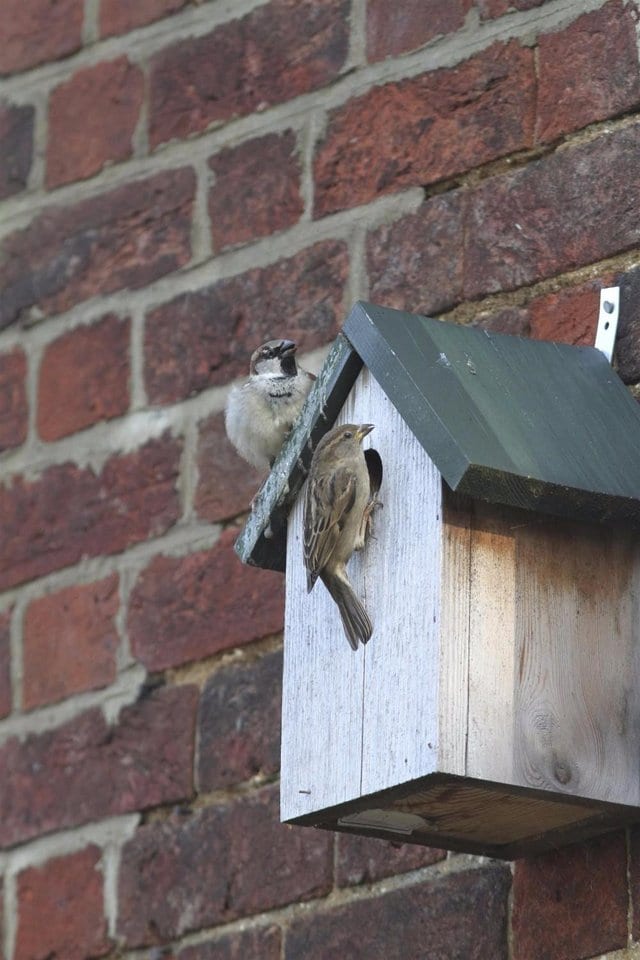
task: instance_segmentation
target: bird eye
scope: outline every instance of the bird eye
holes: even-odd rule
[[[345,431],[343,435],[343,438],[346,439],[350,439],[353,437],[353,433],[350,431]]]

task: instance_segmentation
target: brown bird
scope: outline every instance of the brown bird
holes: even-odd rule
[[[309,593],[319,576],[338,607],[346,636],[353,650],[357,650],[359,641],[365,644],[371,636],[373,628],[370,618],[348,580],[346,566],[354,550],[363,549],[371,511],[376,501],[371,496],[369,473],[361,443],[374,427],[370,424],[346,424],[335,427],[324,436],[317,446],[310,465],[304,511],[304,560],[307,571],[307,588]]]
[[[241,456],[260,470],[266,471],[270,468],[300,412],[316,377],[296,364],[296,342],[283,339],[268,341],[257,348],[251,356],[249,376],[245,382],[232,388],[228,398],[225,413],[225,422],[228,437]]]

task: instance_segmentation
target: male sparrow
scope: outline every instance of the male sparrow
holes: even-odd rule
[[[304,560],[307,571],[307,588],[309,593],[319,576],[338,607],[346,636],[353,651],[357,650],[359,642],[366,643],[371,636],[373,627],[365,608],[354,592],[345,569],[353,551],[363,549],[371,513],[376,500],[371,494],[369,472],[361,444],[363,439],[374,427],[370,424],[335,426],[321,439],[313,455],[308,476],[304,513]]]
[[[255,350],[251,357],[249,378],[243,384],[233,387],[228,397],[225,414],[226,431],[231,442],[242,457],[261,471],[270,469],[287,435],[291,429],[316,377],[296,364],[296,345],[292,340],[269,340]]]

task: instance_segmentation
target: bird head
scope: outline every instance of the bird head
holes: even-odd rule
[[[262,375],[270,377],[283,377],[296,376],[297,368],[295,356],[297,347],[294,341],[283,339],[276,339],[265,342],[252,353],[250,365],[250,375]]]

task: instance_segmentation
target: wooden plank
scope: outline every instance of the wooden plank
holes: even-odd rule
[[[476,503],[474,507],[471,532],[470,573],[470,602],[469,705],[467,723],[467,743],[466,774],[471,777],[500,782],[512,782],[514,743],[514,699],[516,608],[516,557],[514,525],[519,521],[512,511]]]
[[[496,334],[361,303],[355,306],[345,324],[345,333],[452,488],[485,500],[555,513],[605,519],[617,516],[640,520],[640,413],[632,397],[599,351]]]
[[[471,501],[452,493],[443,485],[443,505],[441,585],[440,640],[439,751],[438,766],[440,771],[462,776],[466,771],[468,709],[469,689],[470,623]]]
[[[438,471],[374,378],[364,369],[353,390],[355,422],[373,422],[377,426],[367,439],[382,457],[384,472],[380,496],[385,506],[376,512],[374,538],[369,543],[365,556],[353,561],[354,586],[362,595],[374,623],[374,632],[364,654],[362,793],[367,794],[434,771],[437,763],[440,638],[440,589],[442,506],[442,484]]]
[[[364,650],[352,651],[344,635],[338,611],[322,583],[318,582],[311,593],[307,594],[302,542],[304,489],[299,496],[289,518],[286,557],[286,595],[281,755],[281,819],[285,821],[359,796],[361,780]],[[354,411],[353,397],[349,397],[337,419],[339,423],[351,422]],[[368,553],[355,559],[360,566],[369,563]],[[355,574],[354,585],[361,589],[361,579]]]
[[[516,532],[517,593],[516,634],[518,671],[516,677],[514,783],[579,796],[632,805],[640,804],[639,754],[640,710],[638,615],[640,608],[640,551],[632,535],[623,531],[567,522],[524,527]]]

